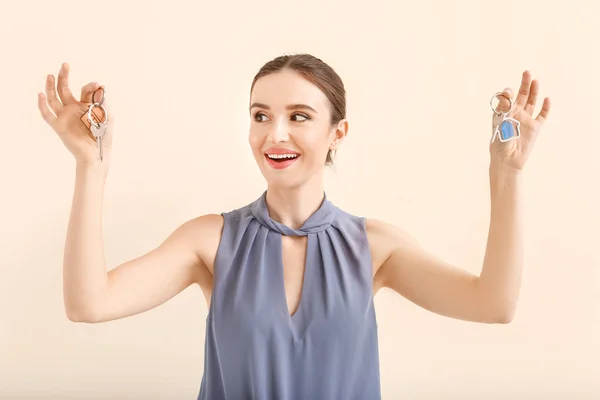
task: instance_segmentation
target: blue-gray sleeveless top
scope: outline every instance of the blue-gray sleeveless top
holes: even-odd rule
[[[265,191],[260,198],[244,207],[223,214],[224,226],[214,265],[213,289],[206,324],[204,370],[198,400],[238,400],[245,399],[268,400],[376,400],[380,399],[380,384],[377,322],[373,303],[371,258],[364,218],[348,214],[331,203],[325,194],[320,208],[306,220],[302,227],[295,230],[270,218],[267,207]],[[282,256],[282,235],[308,235],[304,280],[300,302],[295,313],[290,316],[285,295]]]

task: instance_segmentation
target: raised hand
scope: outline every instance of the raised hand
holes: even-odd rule
[[[537,138],[545,121],[547,118],[551,107],[550,98],[546,97],[543,102],[541,111],[534,119],[533,114],[536,104],[539,92],[539,83],[536,79],[532,81],[530,72],[526,70],[523,73],[521,83],[517,97],[512,109],[508,116],[515,119],[520,122],[520,137],[510,141],[502,142],[496,138],[490,145],[491,161],[497,165],[506,165],[517,170],[523,169],[535,144]],[[507,112],[510,108],[510,101],[507,99],[513,99],[513,92],[511,88],[506,88],[499,97],[498,111]],[[493,115],[492,122],[493,130],[498,122],[498,115]]]
[[[38,107],[43,118],[48,124],[59,136],[67,148],[74,156],[77,163],[99,163],[97,142],[88,128],[81,120],[81,116],[87,112],[89,106],[92,102],[92,95],[97,91],[95,101],[102,99],[104,89],[97,82],[92,82],[82,87],[80,101],[74,97],[68,85],[69,65],[64,62],[59,72],[56,86],[54,75],[48,75],[46,80],[45,93],[38,93]],[[110,126],[103,138],[103,164],[108,164],[114,128],[114,117],[109,111],[106,100],[103,105],[110,117]]]

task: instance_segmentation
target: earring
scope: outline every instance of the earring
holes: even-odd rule
[[[336,153],[336,149],[334,148],[332,149],[330,149],[330,157],[333,161],[334,160]]]

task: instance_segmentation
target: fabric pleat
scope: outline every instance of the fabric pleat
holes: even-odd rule
[[[198,399],[325,400],[380,400],[378,333],[372,293],[372,265],[364,218],[352,215],[335,206],[324,193],[322,205],[296,230],[270,218],[268,211],[265,191],[257,200],[239,209],[223,213],[224,226],[214,265],[213,289],[206,327],[204,370]],[[293,316],[289,314],[284,286],[282,235],[307,237],[306,262],[300,302]]]

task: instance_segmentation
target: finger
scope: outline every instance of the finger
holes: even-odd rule
[[[110,102],[105,98],[101,106],[96,108],[95,108],[94,112],[97,118],[101,121],[106,121],[107,124],[112,125],[114,121],[114,118],[111,112],[110,107]],[[96,95],[96,99],[95,100],[99,102],[101,96],[97,95],[102,91],[99,90]]]
[[[521,83],[517,97],[515,106],[523,108],[525,105],[529,97],[531,80],[531,73],[526,69],[523,73]]]
[[[55,116],[48,107],[46,100],[46,96],[42,93],[38,93],[38,107],[43,118],[51,127],[56,119],[56,117]]]
[[[512,99],[513,94],[512,93],[512,89],[508,88],[505,88],[501,95],[497,97],[499,101],[498,106],[495,108],[499,111],[503,112],[507,112],[510,110],[511,106],[511,101],[508,99]]]
[[[59,72],[58,77],[58,83],[57,87],[59,96],[64,106],[65,105],[72,104],[76,102],[76,100],[70,90],[68,86],[69,67],[67,63],[63,63]]]
[[[63,106],[57,97],[55,86],[55,80],[53,75],[48,75],[46,82],[46,95],[47,101],[54,114],[57,115]]]
[[[93,101],[104,104],[105,89],[104,86],[100,85],[92,95],[92,101]]]
[[[551,107],[551,102],[549,97],[545,98],[543,103],[542,108],[536,119],[538,121],[543,124],[546,120],[550,111]]]
[[[92,101],[92,96],[94,92],[98,89],[99,85],[99,83],[95,82],[91,82],[82,87],[81,92],[81,96],[80,101],[84,103],[91,103]]]
[[[530,115],[532,115],[533,111],[534,111],[539,91],[539,83],[537,80],[533,80],[531,84],[529,96],[527,100],[527,102],[524,108],[529,114]]]

